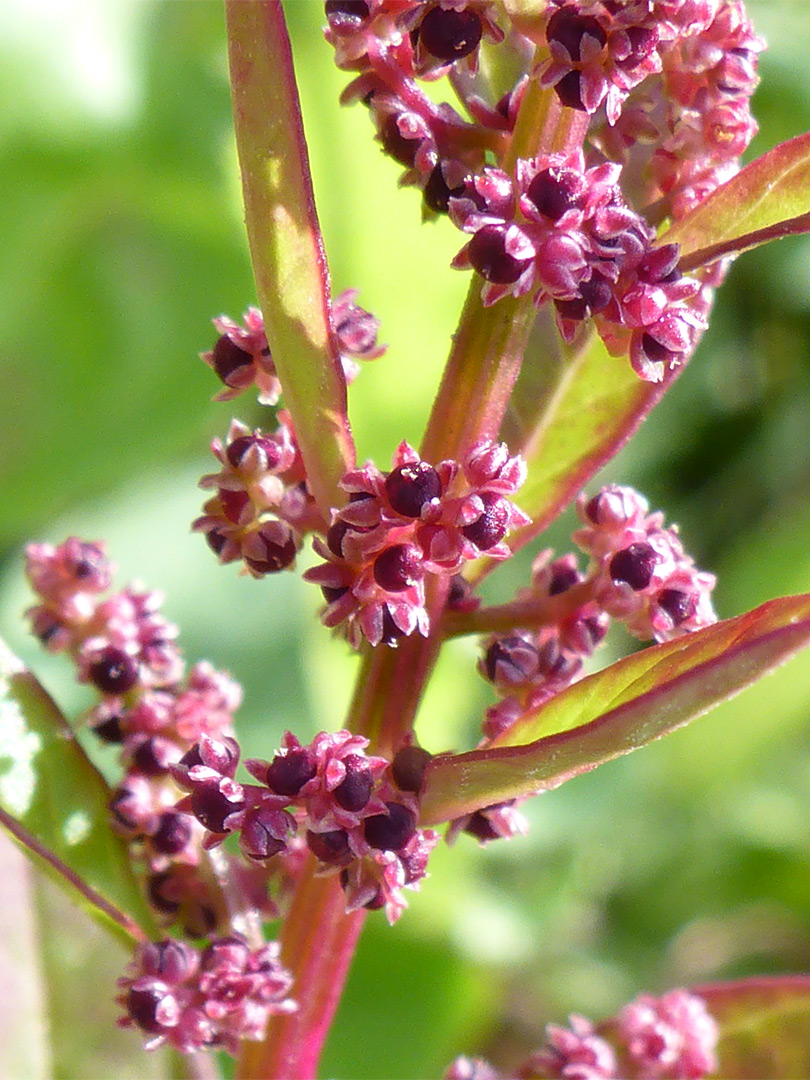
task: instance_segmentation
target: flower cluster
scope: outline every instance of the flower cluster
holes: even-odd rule
[[[628,352],[638,375],[658,382],[667,370],[681,365],[690,354],[705,323],[692,301],[700,289],[699,281],[683,277],[677,270],[678,246],[655,247],[655,233],[643,217],[626,205],[619,186],[620,166],[608,162],[587,169],[581,149],[564,154],[543,154],[517,163],[514,180],[501,169],[488,168],[471,182],[474,196],[451,199],[451,216],[459,228],[473,235],[452,263],[457,268],[473,267],[486,281],[482,293],[484,304],[492,304],[505,295],[521,296],[532,292],[536,305],[553,299],[559,328],[566,340],[572,340],[583,319],[591,316],[613,352]]]
[[[659,999],[643,994],[624,1008],[616,1021],[600,1026],[599,1032],[591,1022],[580,1016],[571,1016],[569,1029],[550,1024],[546,1029],[547,1043],[510,1074],[520,1080],[630,1080],[702,1080],[718,1069],[716,1049],[719,1028],[701,998],[684,990],[673,990]],[[444,1074],[445,1080],[503,1080],[502,1076],[484,1060],[461,1057],[455,1060]]]
[[[41,602],[28,611],[34,632],[49,650],[69,652],[77,666],[79,679],[92,685],[100,695],[100,702],[90,710],[89,721],[98,738],[119,748],[125,775],[113,791],[110,806],[112,826],[136,845],[148,868],[147,892],[154,907],[167,919],[178,921],[193,934],[207,933],[222,920],[215,891],[208,887],[200,868],[202,828],[175,809],[177,791],[169,770],[204,734],[222,738],[231,734],[233,716],[241,701],[241,688],[229,675],[202,661],[184,675],[184,662],[175,641],[178,631],[160,615],[161,595],[129,587],[105,597],[115,572],[103,545],[70,538],[60,545],[32,544],[27,548],[27,574]],[[266,886],[242,874],[244,886],[258,895],[257,906],[268,910]]]
[[[536,304],[553,300],[560,332],[570,342],[586,317],[594,320],[611,353],[629,353],[634,370],[643,378],[655,382],[690,358],[702,330],[710,298],[697,280],[680,276],[676,245],[655,246],[655,226],[668,216],[680,219],[737,170],[740,156],[757,130],[748,105],[756,83],[756,58],[764,43],[755,34],[739,0],[629,2],[619,5],[601,0],[551,0],[542,13],[503,32],[493,6],[483,0],[359,0],[329,0],[327,33],[340,67],[359,72],[342,100],[362,100],[371,111],[383,149],[407,169],[401,181],[421,187],[427,213],[448,212],[458,227],[472,236],[452,264],[460,269],[472,267],[484,278],[483,303],[531,293]],[[552,87],[561,106],[588,114],[589,127],[562,152],[518,160],[510,173],[490,164],[503,157],[504,139],[513,128],[529,70],[526,32],[539,44],[541,60],[532,73],[543,86]],[[482,100],[480,82],[472,77],[483,38],[512,51],[524,74],[498,102]],[[475,122],[465,122],[449,104],[436,105],[415,80],[447,74]],[[716,268],[707,276],[714,281],[723,272]]]
[[[392,769],[384,758],[365,754],[368,740],[344,730],[333,734],[319,733],[309,745],[302,745],[292,733],[285,733],[282,747],[271,760],[247,760],[245,767],[258,784],[243,784],[234,779],[239,759],[239,745],[232,739],[219,741],[204,736],[172,769],[176,782],[190,793],[177,805],[206,829],[205,847],[217,846],[231,833],[238,834],[241,851],[250,859],[261,864],[290,851],[302,841],[318,861],[321,874],[337,874],[346,896],[347,910],[384,908],[392,924],[406,907],[401,888],[415,888],[425,875],[428,855],[439,839],[434,831],[416,829],[420,773],[403,762]]]
[[[267,340],[262,312],[257,307],[249,307],[243,318],[242,326],[224,314],[212,320],[219,336],[213,348],[200,354],[201,359],[211,367],[224,385],[224,389],[215,395],[215,400],[228,401],[254,386],[258,391],[258,399],[261,404],[276,405],[282,390]],[[369,313],[354,303],[358,290],[350,289],[339,295],[330,305],[330,320],[347,382],[353,381],[359,371],[355,361],[376,359],[385,352],[385,347],[377,344],[378,321]]]
[[[534,711],[581,675],[583,664],[606,635],[611,617],[622,621],[631,633],[644,640],[666,641],[716,622],[710,596],[716,578],[695,568],[693,560],[685,553],[675,526],[663,529],[663,513],[650,514],[647,501],[631,488],[610,484],[590,499],[581,495],[577,508],[584,525],[573,534],[574,541],[592,557],[587,572],[582,572],[573,553],[550,561],[550,552],[542,552],[534,562],[531,586],[517,595],[515,607],[533,615],[537,626],[488,637],[479,670],[498,690],[502,699],[486,713],[483,728],[486,740],[494,738],[528,712]]]
[[[316,539],[313,545],[326,562],[306,572],[305,579],[320,585],[327,603],[322,619],[331,627],[347,621],[349,639],[356,647],[364,637],[374,645],[383,642],[390,646],[416,630],[426,635],[429,629],[425,601],[425,578],[430,575],[453,578],[465,562],[485,554],[495,559],[506,558],[512,552],[503,540],[508,532],[529,520],[507,497],[515,493],[525,477],[525,465],[520,457],[510,457],[507,446],[484,441],[475,445],[461,462],[443,461],[434,466],[424,460],[404,441],[394,454],[392,471],[384,474],[371,463],[346,475],[341,485],[349,494],[349,502],[335,514],[324,543]]]
[[[515,115],[505,101],[500,112],[486,105],[474,89],[478,55],[482,40],[498,43],[505,40],[497,5],[487,0],[328,0],[326,39],[333,45],[338,66],[357,75],[343,93],[343,102],[361,100],[369,110],[383,150],[406,169],[400,182],[422,188],[426,214],[446,213],[451,195],[463,193],[471,176],[484,167],[486,150],[499,146]],[[447,102],[438,104],[420,88],[417,78],[433,80],[447,73],[475,121],[469,123]]]
[[[241,935],[214,938],[202,951],[171,939],[139,946],[125,976],[117,981],[121,992],[117,999],[126,1014],[118,1021],[120,1027],[140,1029],[147,1037],[145,1048],[153,1049],[165,1043],[184,1053],[210,1049],[223,1049],[235,1055],[241,1040],[261,1040],[271,1015],[296,1011],[296,1003],[287,996],[293,979],[279,961],[277,943],[267,943],[252,949]]]
[[[303,534],[314,528],[324,530],[324,523],[306,484],[304,467],[289,415],[281,409],[277,415],[278,427],[271,433],[251,429],[237,420],[232,421],[226,440],[214,439],[210,448],[222,466],[219,472],[206,475],[200,480],[200,488],[215,490],[215,494],[203,505],[204,514],[193,523],[193,529],[202,533],[222,564],[241,559],[250,575],[259,577],[291,567],[301,546]]]

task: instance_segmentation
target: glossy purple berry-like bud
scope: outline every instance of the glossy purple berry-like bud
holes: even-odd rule
[[[337,587],[321,586],[321,593],[328,604],[332,604],[341,598],[349,591],[347,587]]]
[[[239,845],[242,852],[254,861],[263,862],[286,850],[287,846],[285,839],[275,836],[271,824],[266,818],[261,808],[254,811],[249,812],[241,829],[239,839]]]
[[[331,865],[339,865],[350,860],[352,856],[348,841],[348,835],[344,830],[340,829],[321,833],[308,830],[306,836],[307,846],[321,862]]]
[[[365,0],[326,0],[325,7],[326,18],[331,21],[335,19],[339,20],[341,25],[347,27],[351,23],[358,27],[369,16],[369,7]]]
[[[102,692],[110,694],[122,694],[133,688],[138,680],[138,663],[124,651],[114,646],[104,648],[90,666],[89,671],[90,679]]]
[[[256,537],[261,543],[264,549],[261,556],[245,556],[245,561],[256,573],[267,574],[279,572],[289,567],[296,558],[296,547],[294,539],[291,535],[285,540],[280,542],[272,537],[265,534],[260,530]]]
[[[676,627],[694,614],[696,603],[695,596],[677,589],[669,588],[661,591],[657,597],[657,603],[670,617]]]
[[[418,583],[424,575],[420,553],[415,547],[405,544],[398,544],[384,550],[375,559],[373,569],[374,579],[381,588],[389,592],[400,592]]]
[[[216,528],[205,532],[205,538],[206,542],[215,555],[220,555],[228,539],[226,533],[220,529]]]
[[[131,987],[127,993],[126,1008],[130,1017],[141,1030],[147,1033],[157,1033],[163,1031],[166,1025],[165,1020],[167,999],[176,1006],[174,999],[168,992],[166,988],[160,985],[141,988]],[[159,1020],[159,1010],[161,1015]]]
[[[296,796],[307,782],[317,774],[316,762],[310,751],[303,747],[294,747],[281,754],[276,754],[267,769],[265,782],[269,788],[277,794],[290,797]]]
[[[379,133],[379,138],[385,152],[400,164],[407,168],[413,167],[417,151],[422,140],[421,136],[414,138],[406,138],[401,132],[395,114],[389,114],[382,120]]]
[[[418,794],[422,785],[425,771],[432,757],[428,751],[418,746],[412,745],[401,748],[396,754],[392,763],[392,774],[394,781],[401,790]]]
[[[462,58],[472,53],[480,43],[483,28],[480,18],[475,11],[467,9],[457,10],[435,6],[425,16],[419,25],[419,42],[433,56],[442,61],[451,62]]]
[[[213,350],[213,369],[222,382],[226,385],[238,384],[239,380],[234,378],[235,374],[242,368],[252,365],[253,361],[252,355],[239,347],[226,335],[222,335],[217,341]]]
[[[552,167],[537,173],[529,184],[527,196],[541,214],[553,221],[558,221],[569,209],[580,209],[585,203],[587,188],[586,180],[582,174],[573,169]]]
[[[489,680],[493,682],[502,680],[506,682],[523,683],[536,672],[539,663],[537,649],[532,643],[517,635],[511,635],[491,642],[484,656],[484,669]]]
[[[548,588],[548,595],[553,596],[558,595],[566,591],[575,585],[582,579],[581,576],[575,567],[559,562],[551,566],[551,579]]]
[[[499,838],[500,834],[496,831],[488,817],[479,811],[477,811],[470,815],[469,819],[464,827],[463,831],[471,835],[481,843],[485,843]]]
[[[363,823],[364,836],[370,846],[379,850],[397,851],[406,845],[415,833],[415,815],[404,805],[393,802],[386,802],[387,813],[367,817]]]
[[[111,744],[119,744],[124,741],[125,733],[123,727],[123,718],[119,716],[112,716],[93,727],[93,731],[103,742]]]
[[[468,249],[468,256],[471,264],[476,271],[489,282],[497,284],[511,284],[516,282],[531,261],[531,257],[517,257],[506,251],[508,225],[488,224],[478,230],[473,236]]]
[[[373,779],[371,771],[365,759],[359,755],[349,755],[342,760],[346,768],[346,774],[342,782],[334,789],[333,794],[334,799],[341,808],[350,812],[356,812],[362,810],[368,803],[373,785]]]
[[[441,481],[435,469],[425,461],[418,461],[395,468],[386,478],[385,483],[386,496],[393,509],[401,515],[412,518],[420,517],[423,505],[441,496]]]
[[[566,4],[557,10],[549,20],[546,33],[549,43],[556,42],[564,47],[573,61],[581,60],[581,46],[583,37],[587,34],[601,45],[606,43],[607,35],[596,18],[581,13],[577,4]]]
[[[245,454],[253,447],[263,456],[267,464],[267,468],[271,469],[277,466],[281,458],[282,454],[279,444],[265,436],[255,434],[241,436],[230,442],[226,448],[226,456],[230,464],[235,468],[239,466]]]
[[[649,544],[641,542],[632,544],[628,547],[616,553],[610,560],[610,574],[614,583],[625,583],[636,592],[645,589],[649,584],[658,561],[658,556],[654,550]]]
[[[484,492],[480,496],[484,506],[483,512],[478,519],[462,528],[463,535],[481,550],[488,550],[500,542],[506,534],[510,512],[509,504],[503,497],[490,492]]]
[[[214,833],[221,833],[225,831],[225,822],[228,817],[244,809],[246,803],[240,798],[229,798],[218,782],[207,782],[195,787],[191,795],[191,809],[195,816],[205,828]]]
[[[182,851],[191,839],[192,829],[191,823],[186,815],[173,811],[167,811],[161,815],[157,831],[150,838],[151,845],[157,852],[167,855],[175,855]]]
[[[146,776],[155,777],[163,774],[169,771],[169,767],[178,760],[179,749],[175,743],[155,735],[140,743],[134,753],[132,761],[135,768]]]
[[[438,163],[431,172],[423,191],[424,202],[431,209],[438,213],[447,213],[449,208],[449,199],[459,197],[465,194],[466,188],[465,182],[449,187],[444,175],[441,163]]]

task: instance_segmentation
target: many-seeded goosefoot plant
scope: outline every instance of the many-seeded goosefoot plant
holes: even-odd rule
[[[423,194],[424,217],[447,214],[460,231],[455,267],[470,274],[470,289],[420,448],[392,444],[391,463],[355,462],[346,391],[364,362],[382,357],[377,322],[350,291],[333,299],[314,205],[284,13],[278,0],[225,0],[235,125],[258,302],[239,322],[220,315],[213,347],[202,355],[221,382],[220,401],[254,390],[264,406],[284,402],[267,431],[235,421],[212,446],[217,468],[200,481],[208,497],[194,526],[220,563],[239,562],[255,577],[295,570],[298,553],[310,541],[319,561],[303,575],[323,595],[322,621],[363,656],[349,715],[305,744],[291,731],[260,760],[241,761],[235,721],[241,690],[230,676],[201,661],[188,671],[156,594],[131,587],[112,592],[113,570],[103,543],[74,538],[28,548],[32,630],[45,648],[67,654],[99,698],[88,719],[99,738],[120,748],[121,780],[109,791],[32,674],[4,656],[3,722],[18,745],[34,745],[75,781],[86,829],[110,828],[103,859],[87,850],[26,791],[3,795],[2,821],[12,835],[105,924],[135,947],[119,985],[120,1024],[137,1030],[147,1048],[167,1043],[182,1053],[221,1050],[236,1056],[239,1078],[313,1077],[365,919],[407,917],[405,891],[421,886],[434,845],[465,831],[484,844],[524,831],[520,802],[680,727],[752,682],[810,642],[810,595],[779,599],[720,623],[710,601],[715,577],[694,565],[675,527],[629,486],[582,489],[628,439],[689,361],[710,316],[714,291],[735,254],[775,237],[806,231],[810,220],[810,135],[794,139],[742,169],[739,159],[757,128],[749,110],[762,43],[737,0],[326,0],[326,40],[348,78],[344,99],[368,110],[379,143]],[[508,1075],[524,1078],[694,1078],[713,1076],[808,1075],[810,1029],[787,1054],[774,1052],[773,1016],[806,1007],[810,975],[641,994],[608,1021],[573,1016]],[[470,633],[482,636],[478,673],[494,687],[476,749],[432,756],[419,746],[415,716],[444,641]],[[497,605],[483,607],[475,588],[499,562],[537,539],[574,499],[581,524],[572,539],[580,554],[538,550],[526,587]],[[651,645],[595,674],[585,674],[613,619]],[[461,1048],[446,1077],[488,1079],[503,1075]],[[424,91],[426,81],[448,87],[456,106]],[[772,1025],[757,1043],[758,1020],[767,1014]],[[266,940],[265,926],[276,919],[279,939]]]

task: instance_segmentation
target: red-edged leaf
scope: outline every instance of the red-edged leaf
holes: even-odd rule
[[[668,389],[677,373],[670,373],[662,383],[655,384],[641,380],[632,369],[627,358],[610,356],[600,338],[595,335],[585,348],[569,361],[562,361],[556,386],[549,392],[533,430],[524,439],[520,449],[528,465],[527,478],[516,499],[518,504],[532,519],[531,524],[509,535],[509,545],[517,551],[543,531],[574,498],[593,475],[625,445],[648,413]],[[492,566],[483,560],[477,578]]]
[[[428,768],[421,817],[425,824],[451,819],[484,806],[559,786],[563,782],[604,762],[627,753],[688,723],[760,678],[810,642],[810,594],[771,601],[750,612],[679,639],[645,649],[568,688],[492,743],[492,748],[434,759]]]
[[[111,832],[108,822],[109,787],[85,754],[55,703],[35,678],[0,642],[0,824],[39,866],[45,870],[104,927],[122,937],[130,944],[152,930],[154,922],[134,875],[125,843]]]
[[[810,230],[810,134],[804,134],[782,144],[748,165],[729,181],[717,189],[692,212],[672,227],[662,238],[662,242],[680,243],[683,269],[688,270],[730,253],[738,252],[782,235]]]
[[[327,521],[330,508],[345,499],[337,483],[354,461],[354,450],[347,413],[346,386],[329,320],[329,285],[328,272],[315,206],[290,45],[280,0],[227,0],[226,12],[235,131],[241,171],[246,223],[258,296],[265,320],[268,340],[293,421],[313,494]]]
[[[722,1080],[793,1080],[800,1077],[810,1077],[810,975],[798,975],[764,978],[755,978],[694,988],[694,992],[705,1000],[708,1008],[720,1026],[720,1041],[718,1047],[719,1071],[712,1075]]]

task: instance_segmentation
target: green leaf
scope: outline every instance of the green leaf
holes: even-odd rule
[[[779,145],[741,170],[737,175],[717,189],[694,210],[668,230],[661,240],[666,243],[675,242],[681,246],[681,268],[687,271],[728,254],[739,252],[780,236],[808,231],[810,227],[810,134],[804,134]]]
[[[433,759],[428,769],[420,819],[426,824],[452,819],[481,807],[550,789],[604,762],[630,752],[686,724],[759,679],[810,642],[810,594],[770,601],[750,612],[670,642],[649,647],[569,687],[535,713],[526,716],[487,749]]]
[[[283,12],[279,0],[228,0],[226,11],[235,131],[241,171],[246,223],[258,297],[264,316],[269,345],[284,389],[284,400],[291,413],[313,495],[327,521],[330,509],[345,500],[338,485],[343,473],[354,464],[354,450],[347,413],[346,385],[329,317],[329,276],[315,206],[292,58]]]
[[[109,787],[85,754],[55,703],[35,678],[0,642],[0,822],[20,846],[101,924],[130,944],[153,930],[152,917],[134,875],[125,842],[110,831],[108,820]]]
[[[763,1077],[779,1080],[810,1076],[810,975],[797,975],[766,978],[756,978],[696,988],[695,992],[705,1000],[708,1008],[720,1026],[719,1071],[712,1075],[724,1080],[759,1080]]]

